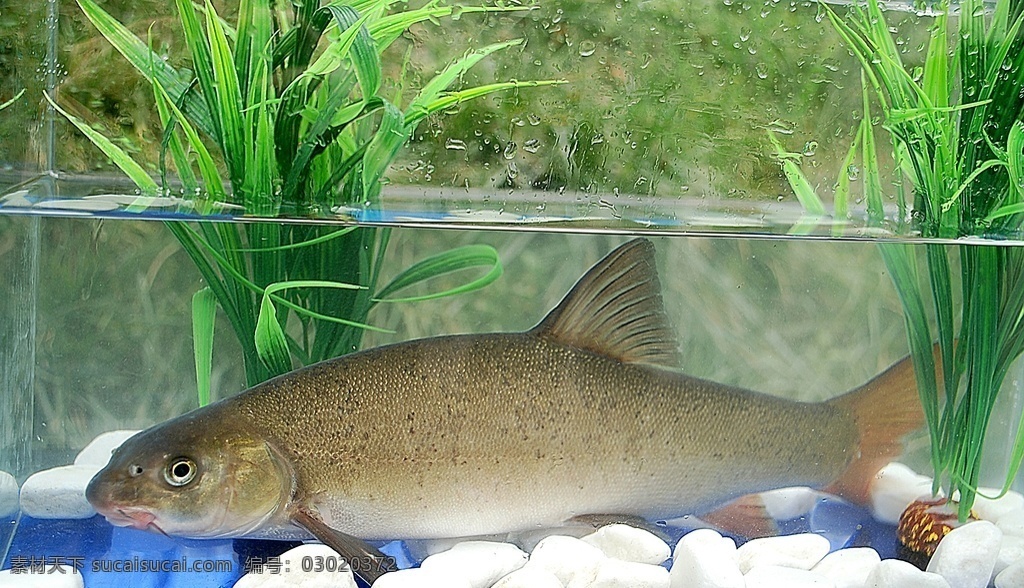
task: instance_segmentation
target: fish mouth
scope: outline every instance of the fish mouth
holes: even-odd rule
[[[99,512],[111,525],[119,527],[128,527],[141,530],[153,530],[162,533],[162,530],[155,524],[156,516],[146,509],[137,507],[112,507]]]

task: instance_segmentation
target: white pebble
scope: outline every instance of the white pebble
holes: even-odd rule
[[[997,498],[986,498],[986,496],[998,496],[1002,488],[980,488],[971,511],[980,519],[996,523],[1004,515],[1020,510],[1024,507],[1024,495],[1010,490],[1004,495]],[[954,493],[955,498],[959,498],[959,493]]]
[[[825,556],[812,570],[828,578],[839,588],[863,588],[871,571],[881,560],[879,555],[873,548],[859,547],[838,550]]]
[[[818,494],[809,487],[789,487],[761,493],[760,497],[765,507],[767,514],[773,519],[781,521],[792,520],[805,515],[813,509],[818,500]]]
[[[561,535],[553,535],[547,537],[539,542],[532,552],[527,566],[538,567],[553,573],[564,586],[574,582],[578,584],[592,581],[596,576],[599,564],[607,557],[599,549],[577,538]]]
[[[997,559],[1002,538],[1002,533],[995,524],[987,521],[975,521],[954,529],[941,539],[936,550],[927,567],[927,571],[939,574],[948,581],[952,588],[983,588],[988,585]]]
[[[310,543],[298,546],[279,555],[282,565],[280,572],[271,573],[268,569],[261,572],[250,572],[244,575],[234,584],[234,588],[356,588],[356,583],[351,569],[344,565],[338,553],[331,548],[321,544]],[[324,568],[317,571],[302,571],[302,558],[315,558],[311,561],[324,561]],[[336,567],[326,562],[337,564],[342,570],[326,571]]]
[[[35,473],[26,480],[20,492],[20,504],[22,512],[26,515],[42,519],[84,519],[94,515],[95,511],[85,497],[85,488],[98,470],[93,466],[62,466]]]
[[[582,538],[582,540],[598,548],[608,557],[626,561],[657,565],[670,558],[671,550],[667,543],[652,533],[648,531],[623,524],[613,524],[602,527],[595,532]]]
[[[628,586],[630,588],[670,588],[670,575],[668,570],[663,567],[656,565],[632,562],[609,558],[601,561],[594,578],[591,582],[584,584],[571,583],[568,588],[584,587],[589,588],[620,588]]]
[[[114,450],[126,440],[140,431],[136,430],[116,430],[100,434],[95,438],[80,451],[74,461],[74,465],[85,466],[97,466],[101,468],[107,465]]]
[[[892,524],[897,524],[902,513],[912,502],[925,495],[931,495],[932,487],[932,481],[929,477],[920,475],[905,465],[895,462],[886,466],[877,474],[869,489],[872,510],[876,519]]]
[[[492,588],[564,588],[564,586],[554,574],[539,567],[526,566],[512,573],[498,581]]]
[[[448,550],[428,557],[423,561],[420,567],[444,575],[465,577],[472,588],[490,588],[497,580],[522,567],[528,560],[527,554],[514,545],[507,543],[480,541],[466,541],[457,544]]]
[[[745,588],[835,588],[835,584],[828,578],[812,571],[782,566],[770,565],[766,565],[753,568],[744,576],[745,582]]]
[[[869,574],[863,588],[950,588],[950,584],[941,576],[933,573],[923,572],[913,565],[905,561],[893,559],[887,559],[879,563]]]
[[[740,570],[744,573],[760,565],[775,565],[806,570],[810,569],[829,553],[831,546],[827,538],[811,533],[761,538],[749,541],[738,548],[737,552]]]
[[[84,588],[83,576],[79,573],[51,574],[29,573],[20,572],[16,574],[9,570],[2,570],[0,574],[0,588]]]
[[[1024,562],[1018,562],[1006,568],[996,576],[994,583],[995,588],[1021,588],[1024,584]]]
[[[470,588],[469,581],[463,578],[453,578],[434,571],[417,568],[412,568],[384,574],[373,583],[372,588]]]
[[[12,515],[18,512],[19,508],[19,489],[16,479],[9,473],[4,471],[0,471],[0,516],[5,516]]]
[[[1024,509],[1007,513],[1000,517],[996,523],[1005,536],[1009,536],[1024,537]]]
[[[744,588],[745,582],[739,567],[736,545],[732,539],[723,537],[712,529],[699,529],[686,534],[676,545],[670,575],[672,588]]]
[[[993,572],[994,575],[998,575],[1006,568],[1018,562],[1024,562],[1024,538],[1003,535],[1001,544]],[[1024,583],[1020,586],[1024,587]]]

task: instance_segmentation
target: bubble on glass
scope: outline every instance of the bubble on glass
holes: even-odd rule
[[[847,167],[846,173],[847,171],[847,176],[850,181],[855,181],[859,179],[860,170],[858,166],[854,164],[852,164]]]
[[[447,138],[445,144],[445,148],[451,150],[458,150],[462,151],[466,150],[466,143],[462,140],[451,138]]]

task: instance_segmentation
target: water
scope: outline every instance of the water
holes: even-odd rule
[[[30,418],[7,426],[7,442],[25,457],[7,466],[20,484],[35,472],[72,463],[76,454],[95,436],[107,430],[144,428],[196,406],[189,312],[191,297],[204,283],[162,224],[142,221],[6,216],[3,232],[21,248],[36,246],[35,343],[34,375]],[[770,239],[654,237],[668,317],[678,333],[685,373],[813,403],[859,385],[907,352],[899,304],[874,243]],[[527,330],[553,306],[587,267],[629,236],[578,232],[444,230],[399,228],[394,231],[384,267],[385,279],[416,260],[461,244],[489,244],[499,252],[506,275],[484,290],[448,299],[379,307],[370,316],[371,323],[395,332],[365,334],[365,347],[443,333]],[[238,541],[178,541],[129,529],[114,529],[100,517],[56,521],[15,515],[8,528],[14,536],[3,567],[64,560],[81,566],[87,586],[122,584],[128,576],[103,569],[114,561],[158,560],[193,565],[231,565],[229,570],[199,574],[177,571],[166,577],[149,572],[133,572],[132,585],[223,585],[241,574],[247,562],[271,561],[291,543]],[[783,532],[824,532],[836,547],[870,544],[885,556],[895,554],[894,527],[875,521],[867,510],[826,498],[807,516],[779,523]],[[245,387],[236,344],[226,323],[218,325],[214,363],[214,398],[230,395]],[[909,439],[903,461],[927,473],[927,441],[919,435]],[[996,426],[990,442],[997,465],[1013,428],[1010,422]],[[385,549],[410,565],[418,558],[397,542]],[[693,522],[679,521],[666,528],[670,535],[680,536]],[[20,249],[7,248],[6,260]]]

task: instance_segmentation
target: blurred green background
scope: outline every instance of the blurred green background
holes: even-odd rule
[[[464,86],[510,79],[566,79],[568,85],[494,95],[427,120],[388,174],[392,182],[425,186],[490,189],[496,198],[517,190],[570,192],[585,200],[641,209],[655,199],[764,200],[790,194],[767,138],[769,128],[780,134],[789,149],[807,154],[806,169],[827,198],[860,111],[859,66],[840,43],[817,3],[787,0],[612,0],[531,0],[534,11],[484,16],[474,15],[417,26],[391,49],[384,68],[396,77],[406,50],[412,46],[412,78],[419,84],[466,50],[499,40],[525,38],[522,48],[492,56],[465,77]],[[40,95],[43,70],[53,69],[58,75],[60,103],[104,132],[155,170],[160,135],[150,88],[89,24],[74,2],[61,2],[55,67],[45,68],[45,4],[4,2],[0,7],[0,100],[27,86],[27,95],[0,117],[0,163],[31,168],[44,104]],[[174,5],[170,2],[110,0],[101,5],[143,39],[151,34],[154,46],[175,66],[187,66]],[[57,121],[56,168],[71,174],[114,172],[106,158],[64,120]],[[921,57],[927,21],[907,12],[895,19],[899,45],[911,65]],[[214,2],[225,19],[233,23],[233,2]]]

